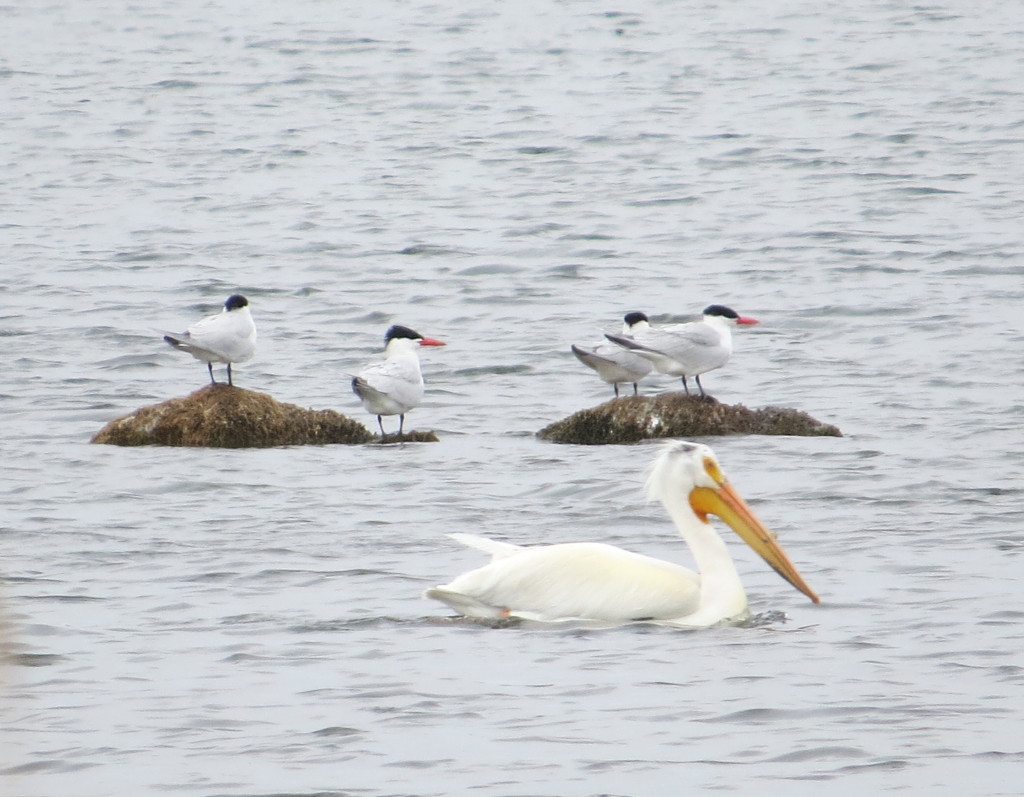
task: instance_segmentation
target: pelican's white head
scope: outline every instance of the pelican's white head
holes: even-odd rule
[[[706,445],[682,441],[674,441],[665,445],[653,464],[646,485],[648,498],[660,500],[676,521],[685,537],[688,526],[708,524],[708,515],[714,514],[728,525],[768,564],[787,581],[817,603],[819,598],[804,581],[777,541],[775,535],[765,527],[727,479],[711,449]]]
[[[721,481],[716,481],[715,473],[724,481],[724,476],[711,449],[706,445],[684,441],[671,441],[664,446],[650,468],[646,484],[646,494],[649,499],[665,501],[671,496],[681,494],[688,495],[694,487],[716,488]],[[709,471],[708,464],[713,466]]]

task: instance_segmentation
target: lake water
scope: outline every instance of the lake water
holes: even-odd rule
[[[1024,20],[1016,4],[635,2],[395,3],[56,0],[0,8],[2,435],[0,793],[18,797],[140,795],[676,795],[684,793],[1018,795],[1024,765],[1024,433],[1024,156]],[[663,324],[718,301],[763,322],[737,333],[734,359],[702,381],[723,402],[796,407],[843,429],[844,438],[739,437],[709,440],[735,484],[779,537],[823,604],[814,607],[739,544],[732,545],[758,623],[700,631],[466,626],[419,593],[484,560],[444,536],[462,530],[520,543],[602,540],[677,561],[687,556],[660,506],[645,503],[640,485],[657,445],[577,447],[538,442],[539,428],[612,394],[568,352],[641,309]],[[394,321],[449,343],[423,355],[428,395],[406,426],[438,431],[440,444],[247,450],[121,449],[87,443],[108,419],[203,386],[206,368],[163,344],[157,330],[182,328],[238,291],[249,297],[260,334],[257,358],[234,369],[236,384],[305,406],[338,409],[372,426],[345,377],[379,355],[383,331]],[[645,393],[679,387],[660,376],[643,383]]]

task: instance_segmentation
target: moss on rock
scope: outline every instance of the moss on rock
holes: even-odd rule
[[[592,408],[579,411],[542,429],[538,434],[540,438],[554,442],[591,445],[632,443],[652,438],[745,435],[842,436],[839,428],[821,422],[798,410],[775,407],[750,409],[742,405],[725,405],[710,397],[690,396],[680,392],[671,392],[652,396],[633,396],[617,398]]]
[[[278,402],[269,395],[227,385],[208,385],[184,398],[177,398],[146,407],[110,422],[91,439],[93,443],[126,446],[150,445],[237,448],[332,444],[360,444],[374,441],[374,436],[363,425],[333,410],[313,410]]]
[[[376,437],[375,442],[379,444],[387,444],[411,442],[441,442],[434,431],[418,431],[414,430],[407,432],[387,434],[384,438]]]

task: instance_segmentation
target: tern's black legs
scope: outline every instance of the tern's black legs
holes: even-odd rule
[[[214,376],[212,362],[208,362],[208,369],[210,376],[211,384],[215,385],[218,384]],[[231,364],[227,363],[227,369],[228,385],[233,387]]]
[[[705,398],[706,396],[703,387],[700,381],[699,375],[695,375],[695,380],[700,392],[700,397]],[[687,378],[684,374],[682,377],[682,382],[685,391],[687,395],[690,395],[687,382]]]
[[[381,415],[377,415],[378,424],[381,432],[382,441],[386,439],[387,435],[384,429]],[[400,421],[400,425],[396,436],[402,436],[404,425],[404,414],[399,414]]]

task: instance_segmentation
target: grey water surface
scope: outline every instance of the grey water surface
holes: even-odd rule
[[[518,3],[168,0],[51,2],[0,7],[0,430],[3,453],[0,514],[0,793],[19,797],[139,795],[677,795],[687,793],[1018,795],[1024,769],[1024,412],[1024,18],[1017,3],[746,3],[645,0],[620,5],[530,0]],[[484,560],[445,537],[464,530],[522,544],[598,539],[681,562],[687,555],[660,506],[645,503],[640,486],[657,445],[578,447],[543,444],[533,434],[546,424],[612,396],[569,352],[640,309],[664,324],[718,301],[763,322],[737,333],[734,359],[702,381],[723,402],[794,407],[843,429],[844,438],[736,437],[710,440],[734,483],[777,534],[823,603],[814,607],[727,533],[759,623],[690,633],[640,625],[611,629],[466,626],[419,593]],[[87,442],[109,419],[203,386],[206,367],[164,345],[157,330],[182,328],[238,292],[249,297],[260,335],[257,358],[234,369],[235,383],[304,406],[339,409],[373,427],[345,376],[379,355],[384,329],[396,321],[449,344],[423,353],[428,395],[406,426],[437,431],[440,444],[247,450],[121,449]],[[643,392],[677,389],[676,381],[654,376]]]

